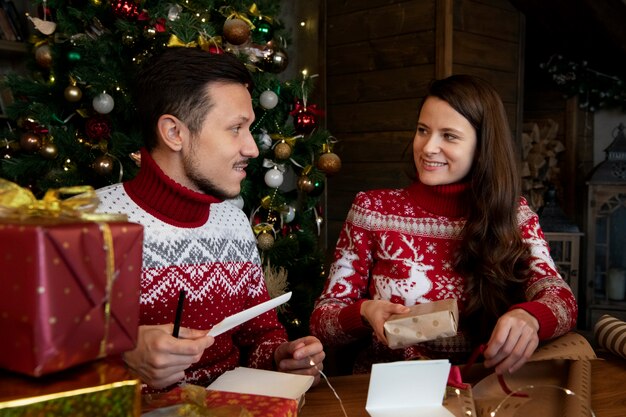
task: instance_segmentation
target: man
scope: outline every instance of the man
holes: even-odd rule
[[[98,211],[126,213],[130,221],[144,225],[143,262],[140,303],[140,325],[137,347],[124,355],[124,360],[151,389],[160,389],[182,382],[206,385],[225,371],[240,365],[316,376],[317,383],[325,354],[319,339],[309,336],[290,342],[274,311],[267,312],[215,338],[206,335],[209,330],[224,318],[269,299],[265,284],[255,239],[245,214],[226,200],[238,196],[248,160],[258,155],[258,149],[249,129],[255,117],[250,94],[253,82],[250,75],[240,61],[230,54],[214,55],[191,48],[171,48],[147,64],[138,75],[136,97],[139,118],[142,124],[145,146],[141,153],[141,168],[134,180],[97,190],[101,203]],[[185,305],[178,339],[171,334],[180,289],[186,292]]]

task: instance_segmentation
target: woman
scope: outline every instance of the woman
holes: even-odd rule
[[[417,129],[413,142],[413,156],[418,179],[406,189],[362,191],[356,197],[340,235],[325,289],[317,301],[311,320],[311,332],[327,346],[366,340],[365,347],[357,354],[354,372],[369,372],[372,363],[421,358],[447,358],[456,363],[464,363],[476,347],[486,343],[485,366],[495,368],[496,373],[513,372],[521,367],[535,350],[540,342],[566,333],[576,325],[577,307],[574,295],[557,271],[535,214],[520,195],[520,180],[513,143],[503,104],[496,91],[485,81],[469,75],[455,75],[432,83],[420,108]],[[450,298],[457,299],[460,317],[459,332],[456,337],[420,343],[401,350],[387,348],[383,324],[393,314],[406,313],[410,305]]]

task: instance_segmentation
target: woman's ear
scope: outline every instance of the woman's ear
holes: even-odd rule
[[[186,135],[187,129],[184,123],[176,117],[168,114],[164,114],[159,119],[157,123],[157,129],[160,141],[167,147],[174,151],[181,151]]]

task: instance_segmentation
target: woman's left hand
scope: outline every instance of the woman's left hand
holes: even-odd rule
[[[495,367],[496,374],[502,374],[507,372],[512,373],[519,369],[530,357],[538,346],[539,342],[538,332],[539,328],[539,324],[536,318],[524,310],[520,309],[513,309],[499,318],[493,331],[484,354],[485,360],[484,365],[487,367]]]

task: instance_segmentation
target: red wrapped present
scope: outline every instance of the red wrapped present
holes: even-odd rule
[[[165,393],[145,395],[143,401],[143,417],[169,415],[228,417],[296,417],[298,413],[298,401],[293,399],[274,397],[261,395],[209,390],[199,386],[188,384]]]
[[[109,358],[89,363],[50,375],[35,378],[0,370],[0,417],[37,417],[41,416],[72,417],[88,416],[93,417],[138,417],[141,412],[141,385],[140,380],[132,376],[121,361],[114,361]]]
[[[0,345],[0,368],[36,376],[42,375],[134,348],[138,332],[140,277],[142,262],[143,227],[137,224],[119,221],[113,216],[106,215],[82,216],[72,215],[71,209],[64,210],[58,215],[59,200],[53,204],[49,210],[34,203],[25,204],[18,212],[29,211],[37,215],[27,215],[16,218],[0,210],[0,269],[3,275],[0,296],[0,326],[4,340]],[[7,200],[0,181],[0,209]],[[72,204],[83,204],[85,200],[77,199]]]

